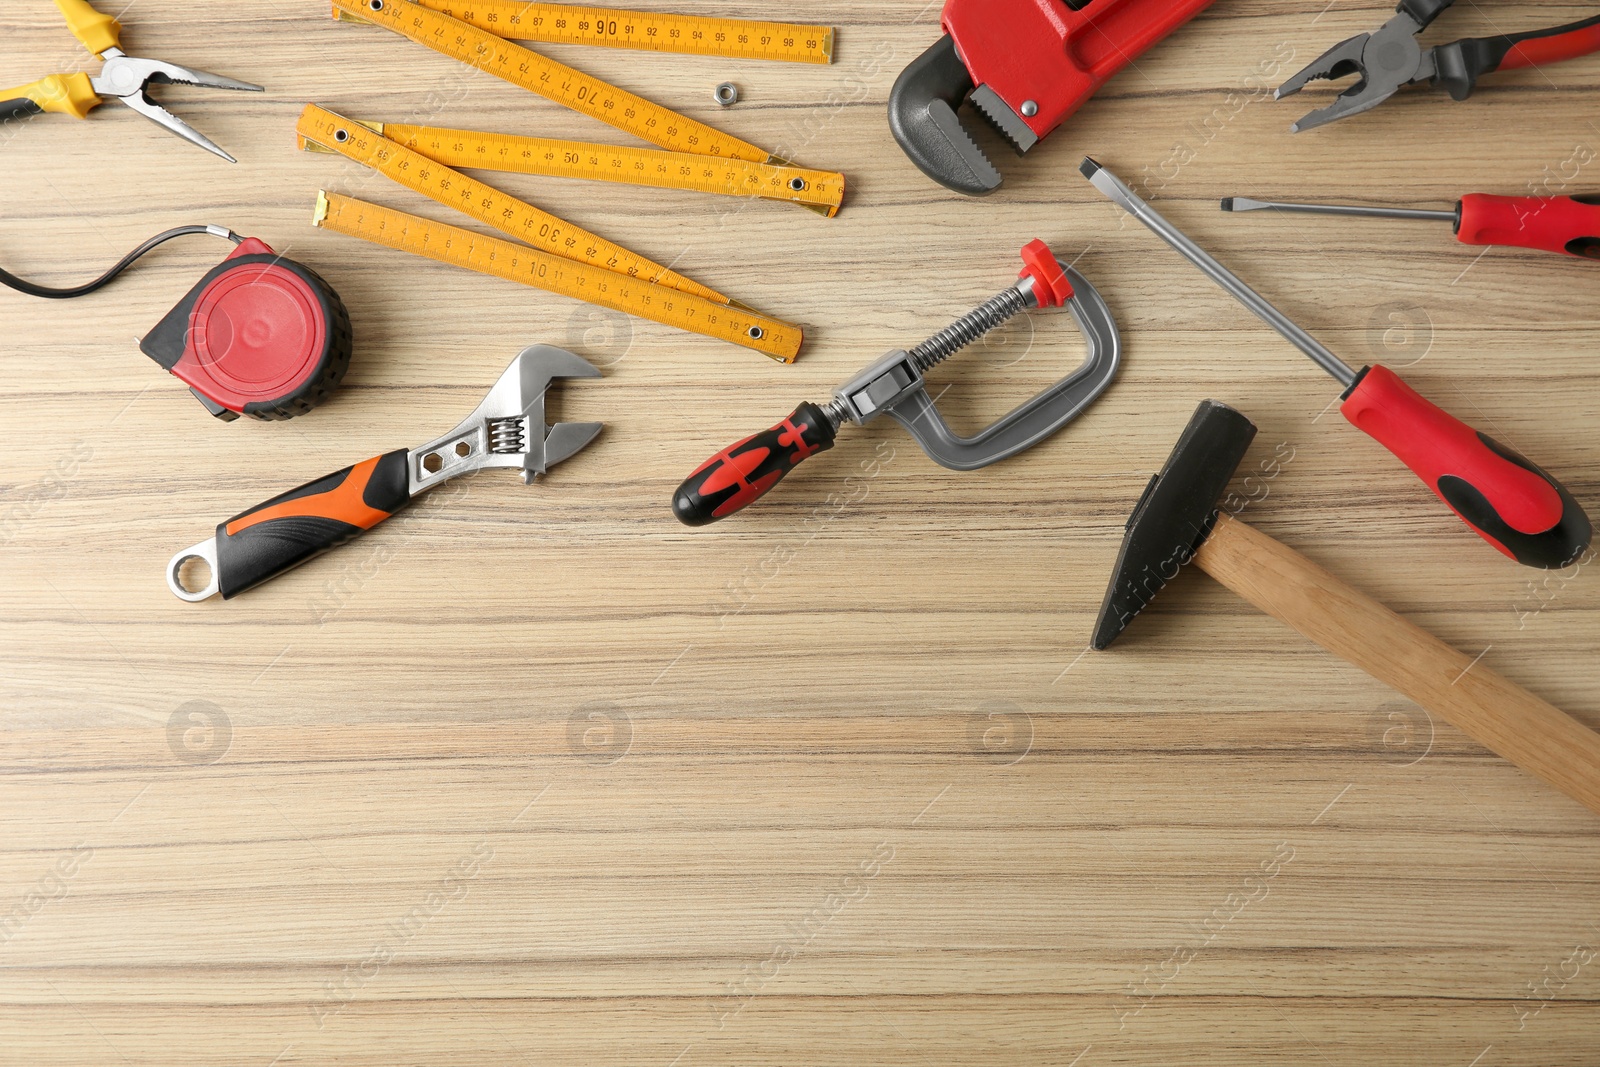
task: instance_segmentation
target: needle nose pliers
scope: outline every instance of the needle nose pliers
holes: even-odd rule
[[[146,89],[152,85],[177,84],[206,88],[261,92],[261,86],[169,63],[129,56],[120,49],[120,22],[96,10],[85,0],[55,0],[70,29],[82,44],[104,64],[97,77],[82,73],[51,75],[30,84],[10,90],[0,90],[0,119],[27,117],[47,112],[69,114],[81,119],[106,99],[115,99],[181,137],[233,163],[235,158],[151,99]]]
[[[1329,106],[1311,112],[1290,128],[1296,133],[1373,109],[1405,86],[1428,81],[1444,87],[1456,101],[1466,100],[1481,76],[1499,69],[1528,68],[1600,52],[1600,17],[1524,33],[1459,40],[1425,49],[1415,38],[1455,0],[1401,0],[1394,16],[1378,30],[1343,40],[1283,84],[1275,93],[1277,100],[1298,92],[1313,80],[1359,77]]]

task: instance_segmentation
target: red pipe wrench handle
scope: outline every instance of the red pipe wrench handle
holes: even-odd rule
[[[695,527],[708,525],[753,504],[773,488],[803,460],[833,447],[837,434],[824,409],[811,403],[803,403],[793,414],[775,426],[732,445],[701,465],[679,488],[673,498],[673,513],[684,524]]]
[[[1214,0],[1090,0],[1070,6],[1060,0],[948,0],[941,18],[976,86],[990,89],[1038,139],[1048,136],[1115,74],[1211,4]]]
[[[1349,421],[1397,456],[1485,540],[1518,563],[1553,570],[1572,564],[1588,550],[1593,530],[1587,515],[1565,487],[1529,460],[1459,421],[1418,394],[1388,368],[1377,366],[1365,368],[1345,397],[1341,411]]]
[[[1502,245],[1536,249],[1600,260],[1600,196],[1513,197],[1470,194],[1462,198],[1458,208],[1457,236],[1463,243],[1475,245]]]

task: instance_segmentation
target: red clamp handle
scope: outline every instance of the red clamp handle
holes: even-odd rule
[[[1032,280],[1034,296],[1040,308],[1061,307],[1076,294],[1058,259],[1042,239],[1035,239],[1021,249],[1024,266],[1018,277]]]
[[[1536,249],[1600,260],[1600,198],[1590,196],[1514,197],[1471,194],[1462,198],[1458,207],[1457,237],[1464,243],[1474,245],[1501,245]]]
[[[1588,550],[1593,531],[1589,518],[1561,483],[1514,451],[1461,422],[1421,396],[1386,367],[1367,367],[1347,394],[1341,410],[1347,419],[1398,457],[1483,538],[1507,556],[1526,565],[1554,570],[1572,564]]]
[[[833,424],[820,406],[805,402],[792,415],[773,427],[730,446],[700,466],[679,488],[673,498],[673,512],[682,523],[696,527],[712,523],[747,507],[772,489],[803,460],[833,447],[837,435]]]

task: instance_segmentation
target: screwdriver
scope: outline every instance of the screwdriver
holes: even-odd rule
[[[1222,199],[1221,207],[1224,212],[1271,210],[1310,214],[1450,222],[1460,243],[1471,245],[1500,245],[1535,249],[1589,259],[1600,259],[1600,195],[1513,197],[1470,193],[1458,201],[1454,211],[1273,202],[1237,197]]]
[[[1086,156],[1079,169],[1105,196],[1116,202],[1307,355],[1344,386],[1341,411],[1350,422],[1384,446],[1410,468],[1471,528],[1505,555],[1525,565],[1547,569],[1566,567],[1587,552],[1593,531],[1587,514],[1563,485],[1517,453],[1464,424],[1413,391],[1397,374],[1379,364],[1355,371],[1208,254],[1140,198],[1116,176]]]

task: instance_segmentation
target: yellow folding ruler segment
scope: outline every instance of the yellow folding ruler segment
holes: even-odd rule
[[[335,10],[395,31],[411,40],[669,150],[762,163],[784,163],[758,147],[501,38],[495,34],[408,0],[332,0]]]
[[[801,328],[761,315],[517,244],[324,191],[319,194],[313,224],[348,236],[618,310],[757,350],[779,361],[791,364],[797,356],[802,342]]]
[[[307,105],[296,127],[302,141],[313,143],[368,166],[401,185],[492,226],[536,248],[567,258],[649,281],[724,304],[731,302],[728,297],[523,201],[485,185],[390,140],[367,127],[315,105]]]
[[[798,203],[832,218],[844,200],[845,177],[838,173],[649,149],[391,123],[360,123],[368,129],[444,166],[609,182]],[[312,142],[313,150],[333,151]]]
[[[505,38],[545,43],[594,45],[628,49],[734,58],[826,64],[833,62],[834,29],[822,26],[703,17],[552,3],[529,3],[522,0],[417,0],[423,5]]]

